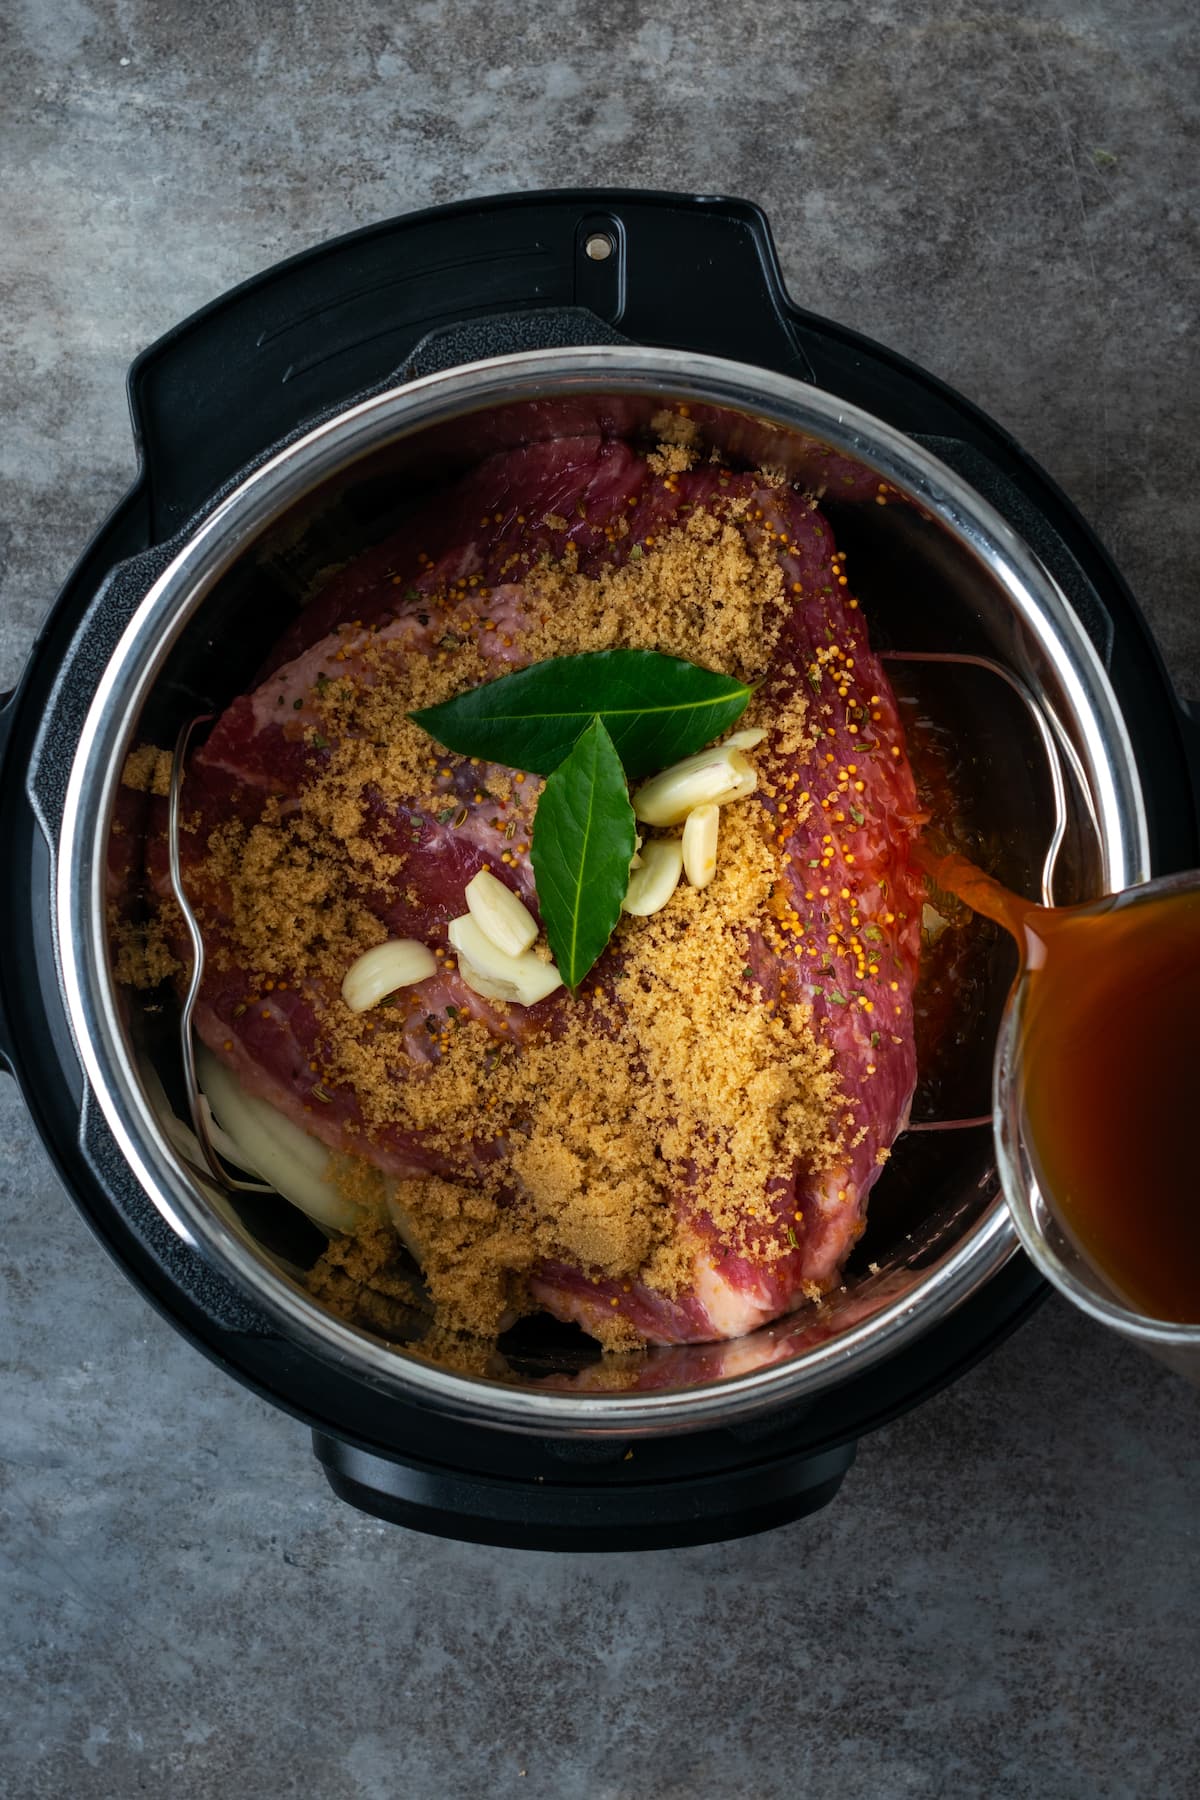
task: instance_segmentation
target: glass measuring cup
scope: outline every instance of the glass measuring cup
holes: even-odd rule
[[[1200,1386],[1200,1323],[1186,1323],[1155,1317],[1135,1306],[1090,1254],[1043,1186],[1041,1164],[1031,1132],[1027,1026],[1039,976],[1036,960],[1036,913],[1032,913],[1033,926],[1022,946],[1021,968],[1006,1008],[997,1043],[993,1079],[993,1129],[1001,1183],[1020,1241],[1037,1268],[1064,1296],[1090,1316],[1133,1340]],[[1103,918],[1132,907],[1143,907],[1170,896],[1200,894],[1200,871],[1164,877],[1084,906],[1067,909],[1073,918]],[[1180,1157],[1178,1180],[1191,1184],[1200,1207],[1200,1171],[1185,1154]],[[1200,1113],[1200,1050],[1196,1056],[1196,1105]],[[1001,920],[1021,939],[1015,914]],[[1179,1135],[1185,1139],[1190,1121],[1183,1120]]]

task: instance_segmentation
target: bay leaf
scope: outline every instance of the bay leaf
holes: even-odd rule
[[[568,755],[548,777],[537,806],[531,852],[539,906],[553,956],[565,984],[575,991],[602,952],[621,914],[635,843],[635,819],[621,762],[603,719],[595,715],[582,731]]]
[[[703,747],[733,725],[752,695],[747,683],[678,658],[647,650],[609,650],[549,659],[466,691],[438,705],[411,713],[410,717],[449,751],[546,776],[558,767],[593,716],[601,719],[630,778],[656,771]]]

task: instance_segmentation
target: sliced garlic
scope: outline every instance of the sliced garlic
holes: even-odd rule
[[[683,865],[683,846],[678,838],[652,839],[642,850],[640,867],[633,872],[622,905],[625,912],[637,916],[648,916],[662,909],[675,891],[679,881]]]
[[[722,805],[752,794],[757,786],[757,772],[740,749],[717,745],[679,762],[651,779],[632,796],[637,819],[652,825],[665,826],[681,823],[697,807],[708,804]]]
[[[930,943],[936,942],[949,925],[949,921],[927,902],[922,907],[922,927]]]
[[[465,896],[470,913],[486,936],[497,948],[513,957],[519,957],[532,946],[538,935],[537,922],[515,893],[486,868],[478,872],[466,886]]]
[[[431,950],[417,939],[394,940],[375,946],[358,957],[344,977],[341,992],[346,1005],[355,1013],[365,1011],[399,988],[409,986],[428,978],[437,972],[437,964]]]
[[[710,803],[694,809],[685,820],[682,837],[682,863],[690,885],[697,889],[706,887],[716,873],[719,826],[719,807]]]
[[[553,962],[545,962],[528,950],[516,958],[498,948],[485,934],[474,917],[469,913],[451,921],[448,927],[449,940],[458,957],[459,973],[467,986],[484,997],[531,1006],[561,986],[561,975]]]
[[[767,735],[765,729],[748,727],[736,731],[723,741],[722,747],[726,748],[743,750],[753,748],[762,742]]]

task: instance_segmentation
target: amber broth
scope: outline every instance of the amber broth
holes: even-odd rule
[[[1147,1316],[1171,1322],[1200,1323],[1200,1175],[1189,1137],[1200,1112],[1200,892],[1165,893],[1140,901],[1131,894],[1105,904],[1049,910],[1018,899],[960,857],[923,857],[937,883],[1012,932],[1018,943],[1027,990],[1022,1012],[1020,1050],[1027,1145],[1043,1196],[1082,1251],[1128,1305]]]

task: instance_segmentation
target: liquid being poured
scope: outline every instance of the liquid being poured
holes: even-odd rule
[[[1082,1252],[1129,1307],[1151,1318],[1200,1324],[1200,1167],[1191,1133],[1200,1126],[1200,890],[1152,893],[1140,899],[1136,890],[1083,906],[1049,910],[1019,899],[960,857],[922,853],[921,861],[939,885],[1010,931],[1018,944],[1027,991],[1023,1007],[1019,1067],[1023,1091],[1025,1139],[1043,1196]]]

